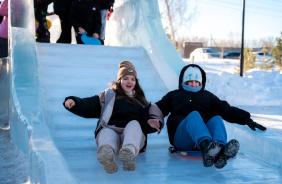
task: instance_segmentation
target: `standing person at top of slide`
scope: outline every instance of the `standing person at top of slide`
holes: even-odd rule
[[[233,123],[237,123],[243,125],[248,125],[253,130],[259,129],[263,131],[267,129],[250,118],[250,113],[244,110],[229,105],[228,102],[221,100],[209,91],[205,90],[206,78],[206,73],[201,67],[195,64],[189,64],[191,65],[184,66],[179,77],[179,89],[169,92],[159,101],[155,103],[165,117],[170,113],[167,122],[167,126],[170,143],[178,149],[187,151],[202,150],[203,164],[205,167],[209,167],[214,164],[217,169],[223,168],[227,164],[227,160],[236,156],[239,149],[239,143],[237,140],[233,139],[227,142],[227,134],[223,120]]]
[[[111,174],[118,171],[118,167],[115,160],[115,153],[119,153],[119,158],[123,163],[123,170],[127,171],[131,171],[135,170],[135,160],[140,151],[145,149],[147,141],[147,134],[160,131],[163,126],[157,119],[149,119],[149,115],[148,110],[149,104],[146,99],[144,93],[139,84],[137,77],[137,73],[133,64],[128,61],[124,61],[119,64],[119,71],[117,75],[117,81],[112,82],[109,89],[104,91],[98,95],[83,99],[73,96],[67,97],[63,103],[66,109],[75,114],[87,118],[99,118],[95,132],[96,143],[98,148],[97,155],[98,161],[103,165],[106,172]],[[158,112],[151,110],[151,116],[158,115]]]
[[[71,5],[74,0],[55,0],[54,3],[54,13],[58,15],[60,20],[61,26],[61,33],[59,38],[56,43],[71,43],[71,29],[72,27],[70,22],[69,21],[69,15],[71,7]]]
[[[35,18],[39,25],[36,31],[37,35],[36,42],[50,43],[50,33],[47,26],[47,21],[46,17],[47,15],[48,5],[54,1],[55,0],[34,0],[34,8],[36,8],[35,13]]]
[[[74,27],[77,44],[84,44],[81,39],[82,34],[86,34],[87,32],[87,36],[92,37],[99,39],[100,38],[101,22],[101,16],[99,4],[92,0],[77,0],[72,3],[69,17],[69,21],[70,21],[72,26]]]

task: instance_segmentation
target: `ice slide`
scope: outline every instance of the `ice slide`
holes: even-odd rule
[[[282,183],[281,162],[281,140],[267,133],[253,132],[246,127],[233,125],[226,123],[228,134],[228,139],[235,138],[240,141],[241,147],[239,154],[224,168],[220,170],[213,167],[204,168],[200,159],[183,157],[168,152],[169,143],[165,128],[160,135],[155,134],[149,135],[147,151],[138,156],[136,162],[136,170],[132,172],[123,172],[121,162],[117,159],[119,171],[110,175],[106,173],[96,158],[96,146],[93,133],[97,120],[80,118],[66,111],[62,105],[65,96],[72,95],[83,97],[91,96],[100,92],[107,87],[108,82],[115,79],[118,70],[117,66],[120,61],[127,60],[133,62],[136,67],[141,84],[149,100],[153,103],[169,91],[176,88],[177,75],[184,64],[174,48],[167,39],[161,25],[157,0],[116,0],[114,14],[109,24],[111,28],[108,46],[94,46],[59,44],[48,44],[36,43],[34,37],[33,0],[11,0],[10,29],[10,62],[1,61],[1,106],[0,110],[1,116],[8,116],[12,141],[29,157],[29,177],[31,183],[65,183],[69,184],[76,183]]]

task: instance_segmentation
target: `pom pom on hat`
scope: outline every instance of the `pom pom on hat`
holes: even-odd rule
[[[202,85],[202,75],[200,69],[198,67],[194,67],[190,66],[191,67],[188,67],[185,71],[183,75],[183,83],[185,83],[187,81],[194,80],[200,82]]]
[[[124,76],[129,75],[133,75],[136,79],[137,77],[137,73],[134,66],[131,62],[127,61],[123,61],[119,64],[119,68],[120,68],[117,75],[117,80],[118,80]]]

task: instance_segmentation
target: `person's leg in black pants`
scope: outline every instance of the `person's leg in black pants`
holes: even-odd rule
[[[46,17],[47,13],[48,5],[47,3],[41,3],[43,4],[39,4],[36,6],[35,17],[35,18],[39,24],[38,28],[36,32],[37,33],[37,37],[36,41],[39,42],[51,43],[50,42],[50,32],[48,30]]]
[[[59,17],[61,22],[61,33],[60,37],[57,41],[57,43],[71,43],[71,24],[69,22],[69,18],[68,20],[69,14],[68,12],[65,12],[63,13],[58,14]]]
[[[2,38],[0,36],[0,58],[7,57],[8,57],[8,39]]]

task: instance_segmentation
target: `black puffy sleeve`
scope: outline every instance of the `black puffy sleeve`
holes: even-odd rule
[[[63,106],[66,100],[70,99],[74,100],[75,104],[71,109],[69,109],[64,106],[67,110],[79,116],[86,118],[99,118],[101,113],[101,109],[99,97],[98,95],[94,95],[96,96],[85,98],[81,98],[73,96],[66,97],[64,103],[63,102]]]
[[[243,125],[245,125],[247,120],[250,118],[250,113],[242,109],[229,105],[229,103],[227,101],[221,100],[217,97],[211,93],[209,94],[211,99],[210,103],[211,107],[210,107],[215,114],[219,114],[223,119],[231,123],[235,123]]]

